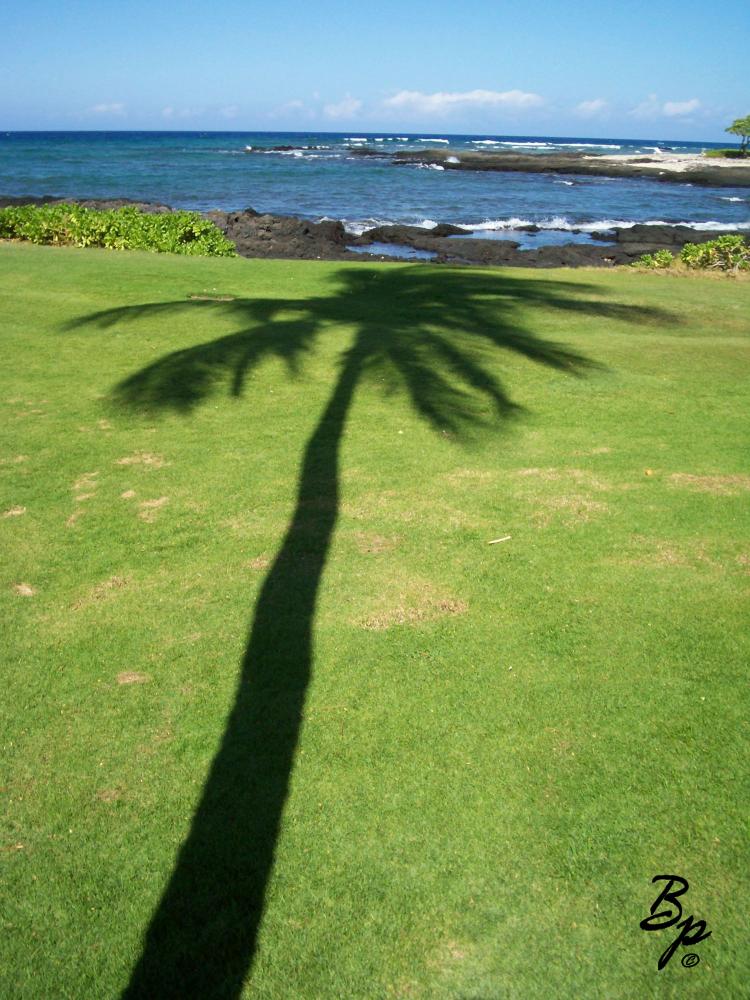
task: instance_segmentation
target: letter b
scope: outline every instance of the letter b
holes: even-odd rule
[[[650,907],[650,916],[641,921],[640,926],[643,930],[657,930],[666,928],[676,924],[682,914],[682,907],[677,897],[681,896],[690,888],[687,880],[675,875],[658,875],[653,878],[652,882],[664,881],[668,883]],[[663,910],[658,909],[664,901],[669,905]]]

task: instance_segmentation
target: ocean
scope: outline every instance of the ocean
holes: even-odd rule
[[[0,132],[0,196],[44,196],[136,199],[198,210],[246,208],[319,220],[340,219],[353,234],[376,224],[405,223],[426,226],[443,222],[465,226],[469,234],[517,238],[517,229],[532,222],[544,229],[548,242],[588,238],[587,233],[629,223],[660,222],[688,224],[701,229],[750,229],[750,191],[746,188],[714,188],[638,179],[458,171],[420,165],[394,167],[388,159],[353,155],[353,150],[365,148],[386,152],[430,147],[448,149],[532,152],[541,156],[554,152],[580,152],[594,155],[647,153],[659,148],[681,153],[696,153],[722,144],[650,140],[434,134],[221,132]],[[274,146],[296,147],[273,151]]]

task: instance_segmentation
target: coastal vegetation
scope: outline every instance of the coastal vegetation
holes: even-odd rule
[[[747,155],[748,143],[750,139],[750,115],[746,115],[745,117],[736,119],[724,131],[740,137],[740,152],[742,156]]]
[[[120,250],[141,250],[203,256],[235,256],[235,248],[213,223],[196,212],[181,211],[159,212],[145,212],[130,206],[106,210],[85,207],[74,203],[55,203],[42,205],[28,204],[0,208],[0,238],[25,240],[38,244],[69,245],[80,247],[97,247]]]
[[[188,257],[0,243],[3,364],[0,374],[0,645],[4,671],[0,724],[1,996],[5,997],[225,997],[453,1000],[457,997],[690,998],[743,996],[750,976],[745,928],[746,696],[749,505],[745,421],[750,398],[749,280],[659,280],[629,268],[542,271]],[[690,912],[709,922],[698,969],[655,966],[668,941],[638,930],[655,896],[651,878],[665,870],[688,878]]]
[[[729,147],[727,148],[720,148],[704,150],[702,154],[704,158],[723,159],[745,159],[746,153],[735,147]]]
[[[731,158],[742,159],[748,156],[748,142],[750,139],[750,114],[742,118],[735,119],[725,130],[728,133],[738,136],[740,140],[739,148],[735,147],[711,149],[703,152],[703,157],[714,158]]]
[[[750,270],[750,247],[742,236],[727,234],[700,244],[688,243],[683,246],[678,257],[665,248],[652,253],[644,254],[630,266],[657,269],[669,268],[678,260],[688,268],[695,270],[705,269],[736,272]]]

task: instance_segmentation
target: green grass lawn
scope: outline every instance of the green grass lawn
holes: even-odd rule
[[[0,603],[3,674],[0,723],[0,997],[9,998],[219,997],[465,1000],[747,996],[747,697],[750,495],[747,430],[750,357],[750,280],[619,271],[483,271],[420,266],[198,259],[0,244]],[[660,873],[689,879],[684,913],[706,920],[712,937],[656,966],[677,931],[642,932]],[[701,955],[694,969],[680,965],[687,950]]]

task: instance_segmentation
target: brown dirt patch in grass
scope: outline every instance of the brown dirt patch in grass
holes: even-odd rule
[[[83,474],[76,480],[71,490],[78,492],[89,490],[90,491],[95,491],[98,487],[96,479],[99,475],[98,471]],[[89,496],[93,495],[93,492],[89,494]],[[81,499],[77,497],[76,499]],[[82,498],[86,499],[87,497]]]
[[[122,796],[122,790],[118,788],[113,788],[111,789],[102,789],[96,792],[96,798],[101,801],[107,803],[111,803],[119,800]]]
[[[70,527],[74,526],[78,519],[83,515],[84,511],[79,510],[71,514],[66,521],[66,526]]]
[[[3,512],[2,517],[7,518],[21,516],[26,513],[27,508],[22,506],[14,506]]]
[[[129,456],[126,456],[117,460],[115,464],[122,466],[129,466],[140,465],[150,469],[159,469],[171,464],[166,461],[162,455],[146,452],[137,452]]]
[[[132,499],[136,496],[136,491],[131,489],[127,490],[120,494],[120,497],[127,500]]]
[[[0,465],[13,464],[20,464],[29,460],[29,456],[25,455],[18,455],[11,458],[5,459],[0,459]]]
[[[699,540],[687,545],[680,545],[674,541],[635,535],[631,541],[640,551],[636,554],[617,561],[621,564],[645,567],[679,567],[696,569],[699,564],[716,569],[723,569],[723,564],[710,556],[707,550],[707,542]]]
[[[125,671],[118,674],[116,680],[119,685],[125,685],[147,683],[151,679],[149,675],[133,671]]]
[[[568,482],[572,481],[578,485],[597,491],[607,491],[611,489],[611,485],[596,477],[589,471],[576,468],[567,469],[555,468],[529,468],[518,470],[517,475],[524,477],[531,477],[546,482]]]
[[[259,571],[267,569],[270,565],[270,559],[264,554],[246,562],[246,566],[254,570]]]
[[[458,468],[445,475],[445,479],[450,483],[455,483],[462,484],[467,481],[472,482],[489,482],[497,477],[497,473],[493,471],[489,470],[466,468]]]
[[[114,590],[123,589],[128,583],[128,579],[115,575],[93,587],[87,596],[78,600],[71,606],[75,610],[101,601],[106,598],[108,594]]]
[[[550,524],[555,515],[562,512],[564,516],[563,521],[567,526],[574,526],[578,524],[587,523],[596,517],[609,511],[608,505],[599,501],[595,501],[584,495],[575,494],[545,498],[547,499],[536,498],[536,502],[541,503],[542,507],[533,513],[535,519],[542,527]]]
[[[370,616],[359,623],[363,629],[375,631],[387,629],[397,625],[412,625],[427,621],[433,621],[445,616],[465,613],[468,609],[468,605],[464,601],[449,597],[437,599],[426,595],[421,603],[405,603],[382,611]]]
[[[152,523],[156,520],[159,509],[163,508],[169,501],[168,497],[160,497],[160,498],[142,501],[138,506],[138,517],[145,522]]]
[[[717,495],[732,496],[737,495],[742,491],[750,491],[750,475],[737,474],[733,475],[696,475],[684,473],[675,473],[669,477],[671,482],[676,486],[689,489],[698,492],[703,492]]]
[[[394,538],[390,538],[376,534],[371,534],[360,532],[355,534],[354,538],[356,546],[359,552],[363,554],[380,554],[384,552],[392,551],[398,544],[398,539]]]
[[[594,456],[604,454],[608,454],[612,452],[612,448],[607,446],[600,446],[587,450],[578,450],[571,453],[575,456]]]
[[[36,595],[36,589],[27,583],[22,582],[13,585],[14,592],[20,596],[29,597]]]

